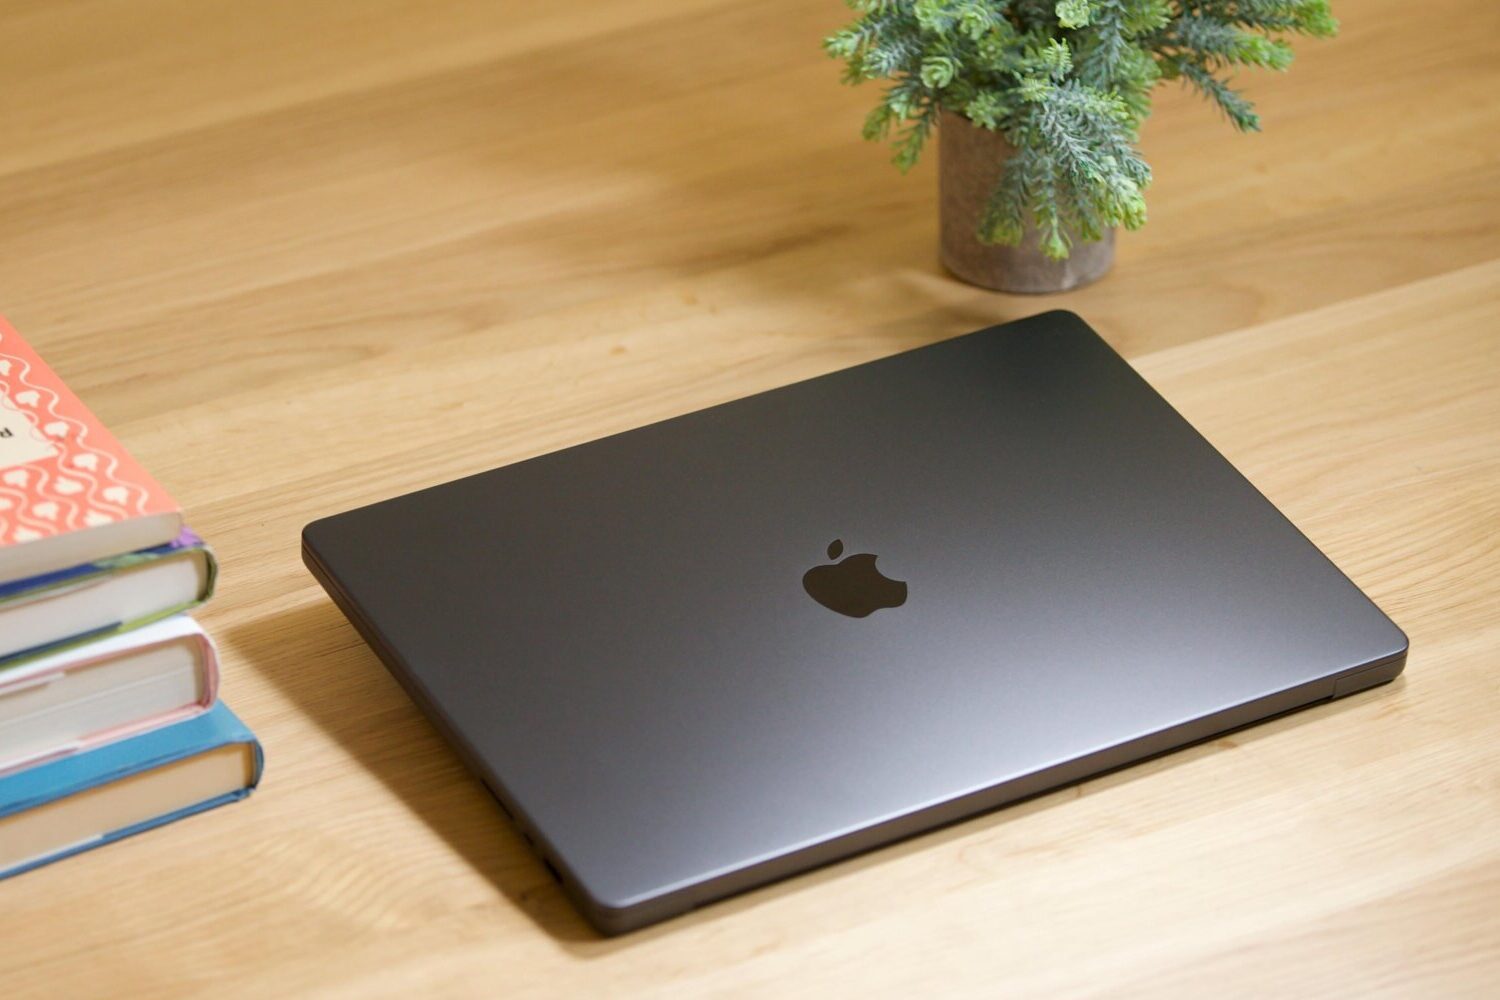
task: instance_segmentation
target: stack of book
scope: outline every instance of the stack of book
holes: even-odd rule
[[[263,763],[260,748],[251,732],[218,699],[217,655],[209,637],[186,612],[206,601],[214,586],[215,560],[201,539],[185,527],[180,509],[9,325],[0,319],[0,879],[243,797],[257,784]]]

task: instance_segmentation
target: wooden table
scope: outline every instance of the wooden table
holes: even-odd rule
[[[1500,92],[1500,5],[1453,0],[1339,0],[1343,37],[1305,46],[1289,76],[1245,75],[1268,131],[1239,137],[1189,95],[1166,90],[1144,140],[1157,174],[1148,229],[1123,238],[1118,269],[1101,284],[1059,300],[997,297],[953,282],[936,267],[933,166],[902,179],[855,133],[873,92],[844,90],[816,43],[846,12],[830,0],[602,0],[584,5],[378,0],[9,0],[0,10],[6,81],[0,103],[0,305],[183,503],[225,564],[219,597],[202,616],[225,652],[225,696],[264,738],[270,769],[250,801],[0,884],[0,996],[473,996],[653,993],[850,995],[944,988],[985,995],[1492,995],[1500,968]],[[780,884],[622,939],[598,939],[298,563],[298,529],[311,518],[1057,305],[1081,311],[1410,633],[1413,654],[1401,681]]]

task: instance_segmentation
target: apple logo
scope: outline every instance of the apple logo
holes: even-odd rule
[[[850,617],[863,618],[880,609],[898,607],[905,603],[908,593],[907,583],[885,577],[875,566],[877,555],[859,552],[835,563],[815,566],[803,575],[803,587],[813,599],[826,608]],[[828,559],[838,560],[843,551],[843,541],[836,539],[827,548]]]

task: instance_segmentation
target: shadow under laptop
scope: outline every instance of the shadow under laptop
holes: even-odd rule
[[[292,610],[224,631],[222,640],[292,701],[316,725],[385,786],[402,804],[545,932],[562,942],[598,940],[598,936],[571,906],[557,884],[483,786],[467,770],[338,610],[321,598]]]
[[[736,915],[829,886],[917,853],[939,851],[956,840],[978,837],[1038,813],[1092,795],[1103,794],[1222,753],[1233,752],[1357,706],[1369,699],[1392,696],[1405,679],[1341,700],[1290,713],[971,818],[712,904],[704,909],[620,937],[604,938],[587,924],[478,779],[473,777],[332,603],[319,599],[296,609],[228,630],[225,639],[297,706],[518,909],[569,952],[580,958],[598,957],[698,927],[703,920],[729,921]],[[833,892],[830,905],[843,905]],[[1217,794],[1233,794],[1221,786]]]

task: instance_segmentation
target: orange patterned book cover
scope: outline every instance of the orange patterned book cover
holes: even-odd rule
[[[176,535],[182,524],[178,504],[134,459],[7,322],[0,317],[0,581],[46,572],[92,559],[164,543]],[[73,535],[97,538],[52,544]]]

